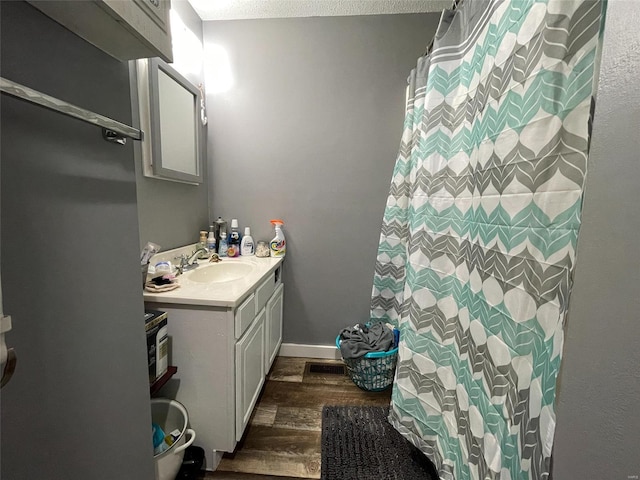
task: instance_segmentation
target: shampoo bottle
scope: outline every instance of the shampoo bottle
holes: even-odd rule
[[[241,245],[241,256],[249,256],[254,255],[255,251],[254,250],[254,244],[253,239],[250,232],[250,227],[245,227],[244,234],[242,238]]]
[[[270,245],[270,257],[284,257],[286,253],[286,240],[281,228],[283,224],[283,220],[275,219],[271,220],[271,224],[275,226],[275,237],[271,240]]]

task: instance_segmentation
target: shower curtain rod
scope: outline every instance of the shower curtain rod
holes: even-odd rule
[[[450,9],[448,10],[454,11],[458,9],[462,4],[464,0],[454,0],[452,5]],[[425,56],[429,54],[432,50],[434,44],[435,38],[435,33],[434,36],[429,44],[425,53]]]
[[[97,126],[102,127],[103,138],[110,142],[122,145],[126,144],[126,138],[130,138],[134,140],[143,140],[143,131],[91,111],[82,108],[17,83],[0,76],[0,91],[19,99],[80,120]]]

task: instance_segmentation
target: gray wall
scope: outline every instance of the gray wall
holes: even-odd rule
[[[13,480],[154,479],[150,431],[150,412],[142,295],[140,281],[135,177],[132,147],[112,145],[102,140],[100,129],[3,95],[1,107],[2,279],[4,310],[13,317],[13,329],[7,336],[7,343],[17,349],[17,371],[1,394],[1,479]],[[116,61],[22,2],[1,2],[1,66],[2,76],[126,123],[131,122],[127,65]]]
[[[251,226],[254,240],[273,238],[270,218],[283,218],[288,247],[284,278],[285,283],[284,342],[330,345],[341,328],[368,319],[374,267],[383,212],[402,131],[406,78],[432,37],[440,15],[434,14],[395,15],[204,22],[206,45],[218,44],[227,50],[235,83],[228,92],[208,96],[211,215],[239,219],[241,227]]]
[[[640,23],[640,2],[630,1],[609,1],[604,40],[604,46],[584,207],[578,248],[575,281],[571,300],[559,389],[553,475],[556,480],[587,478],[628,479],[640,475],[639,441],[640,423],[640,350],[638,346],[640,335],[639,310],[640,261],[638,253],[640,178],[639,152],[640,96],[638,85],[640,66],[640,38],[637,27]]]
[[[149,241],[160,244],[163,250],[197,242],[199,238],[198,232],[209,225],[208,210],[208,186],[206,182],[197,186],[145,177],[142,172],[140,144],[135,144],[136,163],[136,175],[140,232],[140,247],[144,246]],[[191,6],[185,0],[173,1],[172,6],[177,12],[187,27],[202,41],[202,22]],[[180,72],[196,86],[204,81],[202,70],[198,73],[184,71]],[[203,139],[202,158],[206,159],[206,129],[203,127],[201,133]],[[138,126],[138,113],[134,111],[134,123]],[[207,163],[205,159],[204,166],[205,179],[207,176]],[[174,57],[182,53],[174,50]]]

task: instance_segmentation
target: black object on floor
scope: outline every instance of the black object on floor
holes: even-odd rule
[[[198,446],[189,446],[185,451],[182,464],[177,476],[175,480],[194,480],[198,478],[204,462],[204,449]]]
[[[305,369],[305,373],[330,374],[342,375],[346,375],[346,370],[344,365],[336,364],[322,363],[318,363],[306,362]]]
[[[369,406],[324,406],[322,413],[322,425],[321,480],[361,480],[365,479],[380,480],[438,480],[437,471],[429,459],[396,431],[387,419],[389,411],[388,407]]]

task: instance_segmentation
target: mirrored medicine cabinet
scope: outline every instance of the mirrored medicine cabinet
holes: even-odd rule
[[[135,66],[137,89],[137,105],[139,109],[140,128],[146,133],[141,145],[143,172],[145,176],[161,179],[193,184],[203,183],[202,153],[202,125],[200,119],[201,98],[200,90],[168,64],[157,58],[136,60]]]

